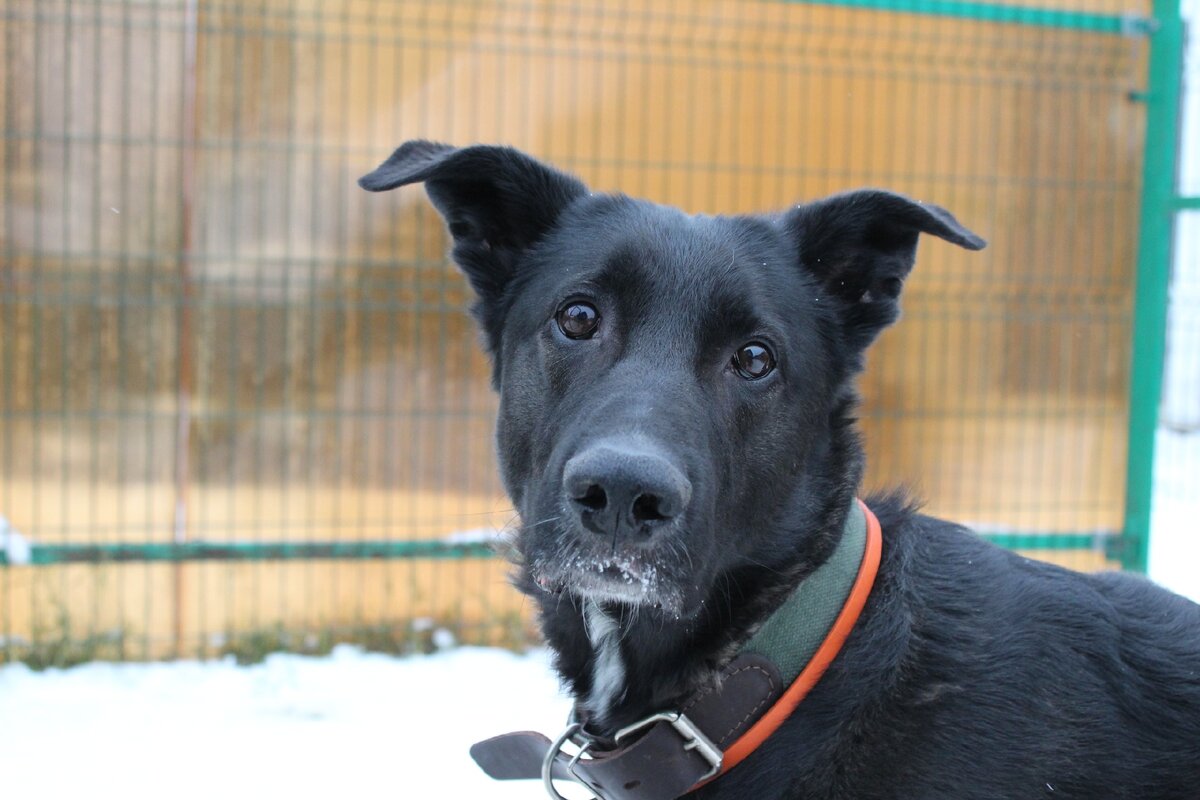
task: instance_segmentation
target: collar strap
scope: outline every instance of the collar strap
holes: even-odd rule
[[[493,779],[542,779],[551,797],[560,798],[552,779],[572,780],[589,788],[600,800],[672,800],[731,770],[777,730],[818,681],[842,647],[862,611],[874,583],[882,548],[879,522],[865,504],[856,500],[847,516],[843,537],[829,559],[804,580],[768,619],[721,674],[715,686],[694,694],[676,710],[655,714],[620,731],[611,742],[588,736],[575,720],[554,743],[534,732],[508,733],[473,745],[470,755]],[[562,751],[568,740],[576,746],[575,756]]]

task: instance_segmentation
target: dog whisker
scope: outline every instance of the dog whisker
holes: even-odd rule
[[[532,530],[537,528],[543,525],[559,521],[562,516],[555,516],[522,526],[523,529]]]

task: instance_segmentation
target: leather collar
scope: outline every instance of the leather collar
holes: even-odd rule
[[[688,698],[679,708],[657,713],[618,732],[611,742],[588,736],[575,716],[555,743],[535,732],[518,732],[497,736],[471,746],[471,756],[488,775],[500,780],[541,778],[551,798],[561,798],[552,781],[570,780],[584,785],[601,800],[673,800],[733,769],[778,729],[817,682],[838,653],[860,615],[874,583],[882,550],[880,525],[872,512],[858,499],[848,512],[843,535],[830,558],[797,586],[723,671],[715,685]],[[563,751],[568,742],[574,744],[574,754]]]

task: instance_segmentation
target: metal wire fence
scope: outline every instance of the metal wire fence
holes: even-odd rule
[[[471,641],[525,641],[527,610],[482,542],[514,520],[491,465],[494,401],[468,317],[466,285],[447,263],[443,228],[418,189],[368,199],[353,182],[405,138],[512,143],[578,173],[590,184],[708,213],[765,210],[860,185],[880,185],[945,205],[993,243],[979,256],[927,243],[905,297],[906,319],[874,348],[863,384],[872,486],[904,481],[928,499],[929,510],[973,523],[1002,543],[1087,569],[1120,562],[1126,527],[1134,298],[1147,123],[1150,8],[1127,0],[1077,0],[1054,8],[930,2],[424,2],[368,0],[9,0],[3,5],[0,317],[0,525],[9,531],[0,577],[0,658],[59,664],[90,657],[141,658],[323,648],[346,638],[393,650],[427,647],[439,627]]]

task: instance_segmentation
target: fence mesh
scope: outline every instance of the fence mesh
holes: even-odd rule
[[[3,5],[0,320],[0,525],[9,526],[10,565],[0,567],[0,657],[59,663],[92,656],[139,658],[285,647],[319,650],[344,637],[395,650],[423,646],[439,625],[470,641],[508,641],[528,636],[527,609],[495,559],[322,559],[14,565],[23,545],[471,541],[514,522],[494,473],[491,437],[495,405],[441,224],[419,188],[369,197],[353,183],[406,138],[511,143],[578,174],[597,190],[618,190],[703,213],[765,210],[868,184],[943,204],[992,243],[981,255],[928,241],[906,291],[904,320],[874,347],[863,382],[871,486],[905,481],[927,499],[929,509],[1078,568],[1104,566],[1106,537],[1122,527],[1130,322],[1143,131],[1144,39],[1120,33],[1121,15],[1146,13],[1143,4],[1098,0],[1000,19],[904,13],[823,4],[772,2],[466,2],[134,0],[9,0]]]

